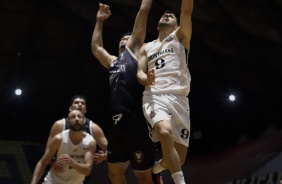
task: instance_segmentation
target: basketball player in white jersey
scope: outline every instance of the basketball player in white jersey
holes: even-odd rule
[[[180,20],[180,25],[178,25],[176,16],[172,12],[166,11],[159,21],[158,26],[159,35],[157,39],[142,46],[138,60],[138,71],[137,76],[140,83],[145,86],[145,90],[143,94],[143,111],[145,116],[152,128],[152,138],[154,142],[160,141],[162,149],[163,159],[153,167],[153,173],[161,172],[165,168],[169,169],[173,179],[176,184],[185,183],[185,181],[181,167],[185,161],[189,142],[190,124],[188,96],[190,89],[190,74],[187,65],[187,56],[190,49],[190,42],[192,31],[192,24],[191,17],[193,6],[193,0],[182,0]]]
[[[95,153],[95,158],[94,156],[95,162],[96,164],[100,163],[106,160],[107,159],[107,155],[106,153],[108,142],[101,127],[86,117],[84,117],[84,121],[83,130],[93,136],[97,143],[98,149],[102,149]],[[87,104],[85,96],[81,95],[76,95],[72,97],[70,102],[69,111],[75,110],[79,110],[81,112],[85,115],[87,111],[87,107],[86,106]],[[61,119],[56,121],[51,128],[46,147],[49,145],[54,136],[69,128],[67,121],[66,123],[67,118],[63,118]],[[90,175],[85,178],[84,184],[90,184],[94,182],[95,180],[95,173],[92,172]],[[61,172],[62,168],[57,164],[56,164],[53,159],[52,164],[53,169],[57,172]]]
[[[37,184],[41,177],[46,167],[50,162],[54,156],[57,158],[56,162],[63,167],[63,172],[56,172],[51,168],[48,173],[44,179],[44,184],[52,184],[56,183],[65,184],[82,184],[85,177],[90,174],[93,164],[94,160],[94,156],[96,149],[96,142],[92,136],[86,132],[82,131],[84,123],[84,116],[81,112],[77,110],[72,110],[69,114],[67,119],[70,129],[64,131],[58,134],[52,139],[50,143],[46,149],[44,154],[37,164],[34,171],[31,184]]]

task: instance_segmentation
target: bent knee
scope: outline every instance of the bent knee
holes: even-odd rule
[[[159,137],[160,141],[166,141],[164,142],[169,141],[170,141],[174,138],[172,138],[172,134],[167,130],[163,130],[165,131],[160,131],[159,133]]]

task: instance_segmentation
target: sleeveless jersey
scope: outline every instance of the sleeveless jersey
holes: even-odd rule
[[[87,118],[85,118],[84,123],[83,129],[82,130],[87,133],[93,136],[92,133],[90,124],[91,120]],[[69,128],[69,126],[67,122],[67,118],[64,118],[64,129],[62,130],[68,130]]]
[[[125,49],[114,62],[113,61],[109,69],[110,92],[111,94],[111,107],[114,113],[135,113],[137,112],[142,113],[142,94],[144,90],[143,86],[139,84],[136,76],[137,74],[137,66],[138,66],[136,57],[130,50],[126,45]]]
[[[176,36],[176,32],[174,31],[165,39],[160,43],[155,41],[149,42],[146,46],[145,50],[147,55],[148,67],[148,71],[155,69],[155,85],[147,86],[145,88],[144,94],[158,93],[182,95],[188,96],[190,89],[190,83],[191,79],[189,71],[187,66],[186,59],[187,61],[185,47],[180,43]]]
[[[71,158],[75,160],[80,163],[84,163],[84,156],[89,147],[89,145],[90,141],[94,140],[92,136],[87,133],[85,137],[83,139],[79,144],[75,145],[71,142],[69,135],[69,130],[64,130],[62,133],[62,142],[58,150],[56,157],[57,157],[63,154],[69,154]],[[53,169],[50,170],[44,180],[44,181],[53,183],[68,184],[82,184],[83,181],[85,177],[85,175],[79,173],[73,168],[67,165],[65,166],[64,167],[64,171],[60,173],[54,172]]]

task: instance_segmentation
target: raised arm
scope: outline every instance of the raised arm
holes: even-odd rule
[[[99,3],[99,10],[96,17],[96,22],[94,30],[92,37],[91,45],[91,49],[93,54],[105,68],[109,69],[111,62],[116,59],[116,56],[113,56],[111,55],[104,49],[103,44],[102,33],[103,29],[104,21],[110,17],[111,13],[109,6],[101,3]]]
[[[180,25],[178,30],[177,31],[177,36],[179,40],[189,52],[190,48],[190,41],[192,33],[192,22],[191,17],[192,19],[193,4],[193,0],[182,0],[181,10],[180,21]]]
[[[153,0],[142,0],[142,2],[139,10],[135,19],[134,25],[133,27],[132,34],[130,38],[127,43],[127,45],[130,49],[135,55],[139,53],[139,50],[142,45],[144,42],[146,34],[147,20],[148,15],[151,7],[152,1]]]

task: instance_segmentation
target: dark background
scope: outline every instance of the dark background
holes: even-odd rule
[[[281,128],[281,91],[282,59],[281,55],[282,47],[282,2],[278,0],[195,0],[192,19],[193,29],[189,59],[189,68],[192,76],[191,89],[189,96],[191,111],[191,136],[189,154],[201,154],[219,151],[259,137],[269,132],[279,132]],[[0,75],[1,119],[0,138],[4,140],[19,140],[45,143],[52,125],[55,121],[67,115],[70,100],[73,95],[81,94],[86,96],[88,109],[87,116],[102,127],[107,135],[111,120],[108,110],[109,101],[108,82],[108,73],[98,62],[91,53],[91,39],[98,9],[98,0],[1,0],[0,5]],[[118,43],[123,33],[131,31],[141,0],[109,0],[100,2],[111,5],[112,16],[104,24],[104,46],[111,54],[118,55]],[[157,37],[157,23],[164,10],[170,9],[179,15],[181,0],[154,0],[148,20],[148,25],[146,41],[151,41]],[[23,96],[16,96],[13,91],[20,87],[23,91]],[[227,97],[231,94],[236,95],[236,101],[230,102]]]

